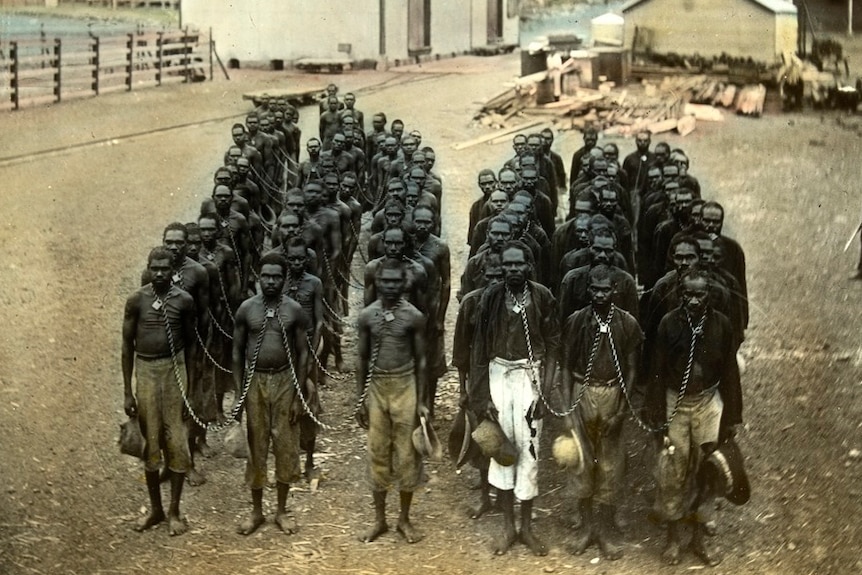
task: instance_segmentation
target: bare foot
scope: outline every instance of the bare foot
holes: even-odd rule
[[[205,476],[194,468],[191,468],[187,473],[187,481],[190,486],[196,487],[205,484],[207,480]]]
[[[398,522],[397,528],[397,532],[410,544],[416,543],[422,540],[424,536],[416,530],[408,520],[404,520]]]
[[[529,547],[533,554],[537,556],[546,556],[548,552],[546,545],[533,534],[531,530],[523,530],[519,537],[522,543]]]
[[[168,519],[169,536],[178,536],[184,534],[187,530],[187,524],[184,518],[177,516],[170,516]]]
[[[385,521],[383,522],[378,522],[368,531],[359,536],[359,541],[364,542],[371,542],[375,541],[378,537],[388,532],[388,525]]]
[[[721,558],[706,542],[702,537],[696,537],[692,539],[690,546],[691,551],[706,565],[711,567],[716,566],[721,562]]]
[[[145,531],[158,524],[165,521],[166,517],[163,510],[159,509],[153,511],[145,518],[138,522],[135,528],[136,531],[141,532]]]
[[[489,498],[484,498],[481,502],[478,508],[471,510],[470,515],[471,519],[477,519],[479,518],[493,509],[493,504]]]
[[[214,456],[215,452],[214,448],[209,445],[206,441],[202,441],[197,444],[197,450],[202,456],[206,458],[210,458]]]
[[[253,533],[264,523],[265,519],[262,514],[252,513],[248,519],[240,524],[237,528],[237,533],[243,535],[249,535]]]
[[[675,565],[679,564],[681,551],[679,541],[673,540],[668,542],[662,554],[663,561],[669,565]]]
[[[290,535],[298,532],[298,526],[295,517],[286,511],[284,512],[277,513],[274,519],[275,524],[286,534]]]
[[[514,543],[516,539],[516,533],[513,527],[507,527],[493,547],[493,553],[496,555],[504,555]]]

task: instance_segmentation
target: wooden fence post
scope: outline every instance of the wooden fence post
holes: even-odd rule
[[[208,43],[209,49],[209,80],[213,82],[214,76],[214,59],[213,57],[214,47],[212,35],[212,26],[209,29]]]
[[[163,38],[164,33],[159,31],[157,41],[157,53],[158,59],[156,77],[157,85],[161,87],[162,81],[163,55],[163,50],[162,46]]]
[[[54,45],[54,58],[51,66],[55,68],[54,79],[54,93],[56,102],[60,102],[62,98],[62,42],[60,38],[55,38]]]
[[[127,49],[128,47],[127,60],[127,75],[126,82],[128,91],[131,91],[132,89],[134,53],[134,35],[135,34],[131,33],[126,36],[128,36]]]
[[[94,37],[91,49],[94,53],[91,59],[91,63],[94,67],[92,74],[93,81],[91,85],[91,88],[95,95],[99,95],[100,91],[100,37]]]
[[[190,83],[191,81],[190,74],[190,70],[191,50],[189,44],[188,27],[185,27],[183,34],[183,48],[184,68],[185,82]]]
[[[11,98],[14,105],[14,109],[18,110],[20,106],[19,77],[19,57],[18,42],[14,41],[10,41],[10,53],[12,77],[11,84]]]

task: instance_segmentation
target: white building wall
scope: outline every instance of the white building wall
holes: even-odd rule
[[[218,53],[223,60],[235,58],[241,61],[268,61],[274,59],[294,60],[305,57],[325,58],[338,56],[338,43],[352,44],[351,56],[355,59],[374,58],[378,56],[379,39],[378,30],[378,0],[316,0],[312,3],[299,0],[254,0],[243,2],[228,2],[224,0],[183,0],[181,7],[183,25],[205,29],[212,27]]]
[[[344,55],[338,52],[338,44],[352,44],[351,57],[357,60],[380,58],[380,0],[248,0],[244,1],[216,0],[183,0],[181,6],[182,25],[203,29],[212,28],[217,50],[222,60],[236,59],[242,62],[266,62],[276,59],[290,61],[302,58],[330,58]],[[444,55],[463,52],[487,44],[487,0],[431,0],[431,53]],[[385,0],[385,52],[389,62],[408,59],[408,0]],[[519,17],[509,18],[504,16],[504,43],[517,44]]]
[[[470,12],[472,8],[472,2],[461,0],[432,0],[431,17],[431,40],[432,54],[449,54],[453,52],[464,52],[471,50],[471,21]]]

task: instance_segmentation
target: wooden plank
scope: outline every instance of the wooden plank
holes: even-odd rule
[[[687,115],[692,115],[699,121],[724,121],[724,116],[721,111],[713,106],[709,105],[686,103],[682,112]]]
[[[667,119],[651,123],[647,128],[652,134],[656,134],[670,131],[676,129],[678,121],[674,118]]]
[[[696,119],[694,115],[688,115],[684,116],[677,121],[677,130],[681,136],[685,136],[689,134],[695,130],[696,126]]]
[[[539,125],[545,122],[545,120],[535,120],[517,125],[500,131],[487,134],[462,142],[456,143],[451,146],[452,149],[458,151],[499,138],[503,136],[510,135]]]

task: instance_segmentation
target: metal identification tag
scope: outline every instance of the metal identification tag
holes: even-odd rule
[[[172,277],[172,282],[175,283],[179,283],[181,280],[182,279],[180,274],[179,273],[175,273]]]
[[[160,299],[156,299],[152,304],[152,308],[157,311],[161,309],[163,305],[162,301]]]
[[[229,225],[228,221],[223,220],[222,222],[221,220],[221,225],[224,229],[225,228]]]
[[[600,324],[599,329],[600,333],[609,333],[610,329],[608,324]]]
[[[522,307],[519,303],[516,303],[513,307],[513,312],[518,313],[520,313],[521,312],[523,308]]]
[[[266,312],[266,317],[269,318],[274,318],[275,316],[275,310],[271,309],[267,309]]]
[[[207,259],[211,261],[214,261],[214,254],[212,253],[208,253],[206,256]]]
[[[394,320],[395,318],[394,314],[390,311],[386,311],[383,315],[385,321],[390,322]]]

